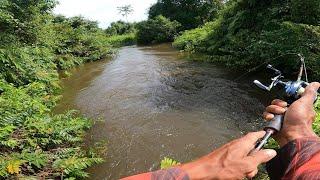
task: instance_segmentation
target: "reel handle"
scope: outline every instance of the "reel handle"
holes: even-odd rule
[[[254,80],[254,84],[260,88],[267,91],[270,91],[270,88],[266,86],[259,81],[258,80]]]

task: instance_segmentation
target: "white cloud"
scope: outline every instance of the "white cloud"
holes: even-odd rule
[[[125,5],[131,4],[134,10],[132,14],[128,16],[128,21],[135,22],[147,19],[147,10],[152,4],[156,2],[156,0],[138,0],[132,1],[134,0],[59,0],[59,4],[57,6],[54,10],[54,14],[60,14],[64,15],[68,17],[76,16],[80,15],[91,20],[94,20],[99,22],[100,27],[105,28],[112,22],[119,20],[125,20],[125,18],[121,16],[118,12],[117,7]]]

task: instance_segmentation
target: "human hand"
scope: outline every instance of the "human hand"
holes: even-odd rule
[[[317,95],[317,91],[320,87],[320,83],[315,82],[307,86],[304,93],[301,98],[296,101],[287,108],[287,103],[281,100],[275,99],[277,100],[272,101],[271,105],[267,107],[263,117],[267,120],[272,120],[275,114],[285,114],[283,126],[280,132],[275,135],[275,139],[277,140],[281,147],[291,141],[299,138],[316,136],[312,129],[312,124],[315,119],[316,115],[313,105],[315,99]]]
[[[242,179],[246,177],[251,178],[255,176],[258,171],[257,167],[262,163],[267,162],[276,156],[276,151],[269,149],[262,150],[249,155],[248,155],[251,150],[254,149],[256,142],[265,135],[265,131],[257,132],[250,133],[243,137],[239,139],[233,141],[215,150],[210,154],[190,163],[182,165],[179,167],[187,173],[190,179]]]

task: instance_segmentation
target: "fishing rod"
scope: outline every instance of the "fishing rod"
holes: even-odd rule
[[[294,81],[284,81],[284,76],[283,76],[281,71],[275,68],[271,65],[267,65],[267,69],[268,69],[274,72],[275,76],[271,78],[271,82],[269,86],[267,86],[263,84],[259,81],[258,80],[254,80],[254,84],[260,88],[261,89],[269,92],[270,91],[275,87],[280,87],[280,91],[284,92],[289,107],[294,101],[298,100],[305,91],[305,87],[309,85],[308,81],[308,77],[304,58],[301,54],[297,54],[300,59],[300,64],[301,62],[300,70],[297,79]],[[256,152],[262,149],[265,144],[267,143],[269,138],[281,130],[284,118],[284,114],[280,115],[274,115],[274,118],[264,127],[264,131],[266,131],[266,133],[264,137],[259,141],[255,147],[250,153]],[[304,73],[305,80],[302,80],[302,77]],[[318,94],[319,94],[320,90],[318,90]]]

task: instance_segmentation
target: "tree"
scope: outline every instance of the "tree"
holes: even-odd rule
[[[132,13],[133,11],[133,9],[131,5],[125,5],[123,6],[117,7],[117,8],[119,12],[119,14],[121,14],[124,18],[125,16],[127,23],[128,21],[128,15]]]
[[[223,8],[224,2],[221,0],[158,0],[149,10],[149,18],[153,18],[159,15],[162,15],[172,20],[175,20],[182,24],[183,29],[192,29],[197,27],[203,24],[216,18],[219,10]]]
[[[111,36],[114,35],[122,35],[130,33],[133,33],[135,30],[135,24],[133,23],[129,23],[122,21],[118,21],[116,22],[112,22],[111,24],[105,31],[106,34]]]
[[[150,19],[146,21],[143,21],[137,24],[137,31],[138,29],[137,36],[137,42],[141,44],[149,44],[167,42],[173,41],[175,36],[178,34],[178,29],[179,29],[181,25],[179,22],[175,21],[171,21],[167,18],[161,15],[160,15],[152,19]]]

